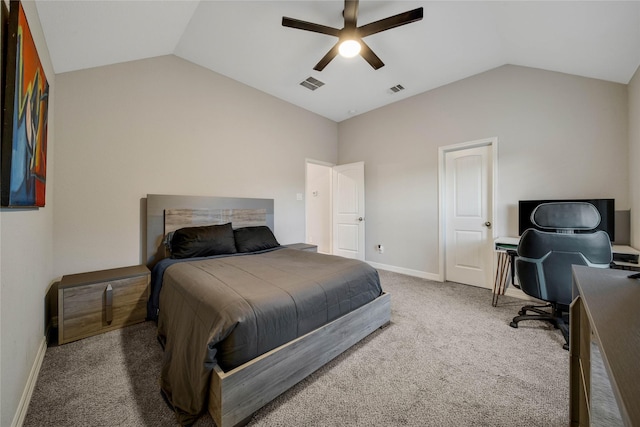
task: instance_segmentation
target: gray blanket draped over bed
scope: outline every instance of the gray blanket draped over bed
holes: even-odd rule
[[[210,375],[216,362],[225,372],[309,332],[377,298],[382,292],[377,271],[364,262],[345,258],[290,249],[280,249],[270,252],[245,256],[218,258],[184,262],[172,265],[165,270],[160,293],[160,310],[158,322],[158,333],[165,346],[161,380],[162,393],[173,406],[181,423],[190,423],[205,409]]]

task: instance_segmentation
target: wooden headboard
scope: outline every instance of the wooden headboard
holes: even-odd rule
[[[267,225],[274,232],[274,199],[235,198],[198,196],[164,195],[148,194],[146,202],[146,264],[150,269],[159,261],[165,257],[163,242],[165,234],[183,227],[222,224],[231,222],[234,228],[259,225]]]

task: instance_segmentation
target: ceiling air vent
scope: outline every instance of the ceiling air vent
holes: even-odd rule
[[[312,77],[308,77],[308,78],[299,84],[313,91],[326,84]]]
[[[397,93],[405,89],[402,85],[398,84],[398,85],[391,87],[390,90],[393,93]]]

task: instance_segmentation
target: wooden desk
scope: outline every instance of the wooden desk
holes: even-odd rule
[[[640,426],[640,366],[637,361],[640,350],[640,280],[628,278],[630,271],[611,269],[601,269],[582,266],[573,266],[573,289],[574,299],[570,311],[570,417],[572,426],[607,425]]]

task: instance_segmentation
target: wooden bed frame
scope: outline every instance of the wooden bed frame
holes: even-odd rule
[[[218,224],[232,222],[236,228],[244,226],[257,225],[266,225],[274,231],[274,199],[238,198],[148,194],[146,200],[146,235],[143,240],[146,244],[144,249],[146,263],[150,268],[166,256],[163,243],[165,232],[174,231],[181,227]],[[165,211],[173,211],[174,222],[165,225]],[[187,209],[197,212],[190,217],[184,214],[180,216],[179,211]],[[260,215],[260,221],[251,215],[251,211]],[[234,218],[234,213],[238,213],[238,218]]]
[[[209,395],[208,410],[218,427],[225,427],[243,425],[250,421],[252,415],[259,409],[374,331],[389,324],[391,307],[389,294],[385,293],[373,301],[309,333],[264,354],[232,370],[225,372],[216,365],[212,371]],[[273,199],[245,199],[185,196],[147,195],[147,261],[150,266],[165,257],[162,242],[164,233],[185,226],[232,222],[235,227],[250,225],[268,225],[273,231]],[[186,222],[164,221],[165,211],[169,211],[168,217],[182,217]],[[194,210],[192,214],[183,210]]]

